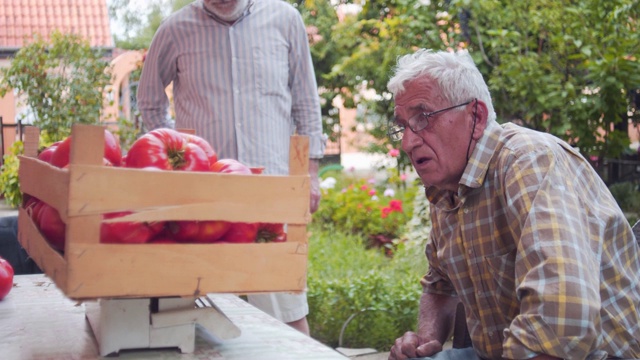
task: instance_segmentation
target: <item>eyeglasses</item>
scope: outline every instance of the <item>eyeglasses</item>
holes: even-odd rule
[[[411,117],[407,122],[408,127],[415,133],[416,133],[426,128],[430,125],[430,119],[437,114],[472,103],[473,99],[464,103],[428,113],[423,111]],[[387,134],[391,141],[401,141],[405,131],[405,126],[397,123],[395,120],[390,120],[388,124]]]

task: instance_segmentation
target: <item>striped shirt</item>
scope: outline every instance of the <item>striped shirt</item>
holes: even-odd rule
[[[318,92],[305,27],[298,11],[283,0],[255,0],[241,18],[232,25],[219,21],[203,8],[202,0],[198,0],[166,18],[157,31],[145,59],[137,97],[144,125],[149,129],[172,126],[167,120],[168,99],[164,90],[173,80],[173,96],[176,118],[175,127],[193,129],[213,146],[220,158],[234,158],[250,166],[265,166],[265,174],[284,174],[288,172],[289,150],[289,137],[295,132],[310,137],[310,158],[322,158],[326,141],[323,136]]]
[[[566,359],[601,359],[607,356],[640,359],[640,250],[628,222],[608,189],[588,162],[574,149],[558,138],[511,124],[501,125],[491,122],[477,145],[461,179],[458,194],[427,188],[426,195],[431,203],[431,219],[433,227],[426,249],[430,267],[422,282],[425,292],[458,296],[465,307],[468,325],[474,347],[482,358],[526,359],[540,353]]]

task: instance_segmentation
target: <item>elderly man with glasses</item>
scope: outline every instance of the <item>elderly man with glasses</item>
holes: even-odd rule
[[[431,205],[430,212],[433,227],[425,250],[430,269],[421,281],[423,288],[417,329],[397,339],[391,350],[390,359],[424,358],[437,359],[640,359],[640,249],[630,225],[603,181],[579,152],[557,137],[511,124],[498,124],[487,85],[468,53],[420,51],[400,58],[388,87],[395,99],[395,116],[387,128],[391,140],[400,141],[425,187],[425,194]],[[443,350],[459,302],[464,306],[472,348]]]

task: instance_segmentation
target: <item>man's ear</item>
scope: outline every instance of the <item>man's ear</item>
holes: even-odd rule
[[[480,139],[487,125],[488,117],[488,111],[486,105],[482,100],[476,99],[471,103],[472,115],[472,122],[475,117],[475,126],[472,138],[476,140]]]

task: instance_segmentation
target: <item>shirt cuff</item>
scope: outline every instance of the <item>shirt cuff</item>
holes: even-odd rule
[[[317,137],[309,137],[309,158],[319,160],[324,157],[324,153],[326,146],[326,135],[322,135]]]

